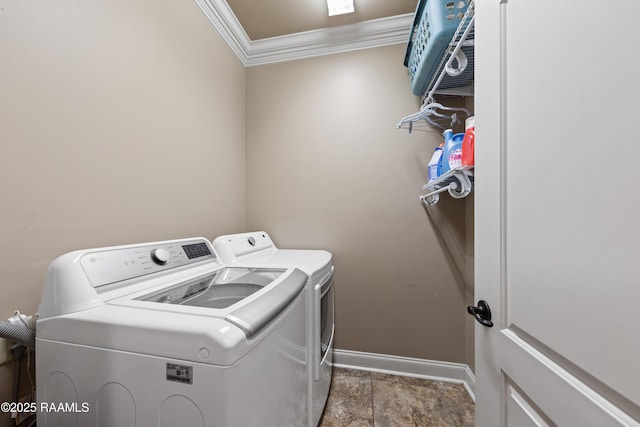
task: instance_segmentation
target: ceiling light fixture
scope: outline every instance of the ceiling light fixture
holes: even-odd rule
[[[354,0],[327,0],[328,10],[328,15],[331,16],[349,13],[354,13]]]

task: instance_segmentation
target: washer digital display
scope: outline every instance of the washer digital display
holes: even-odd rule
[[[189,259],[197,258],[199,257],[212,255],[212,254],[208,246],[204,243],[197,243],[195,244],[183,245],[182,247],[185,253]]]

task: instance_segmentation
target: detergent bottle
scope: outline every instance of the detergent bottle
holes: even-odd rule
[[[462,166],[474,166],[474,150],[475,128],[475,118],[472,116],[466,120],[465,125],[465,133],[462,145]]]
[[[432,156],[428,164],[428,181],[432,181],[434,179],[438,177],[438,165],[442,156],[442,154],[444,143],[442,143],[437,147],[436,147]]]
[[[446,129],[443,133],[444,140],[443,145],[443,152],[438,163],[437,170],[437,176],[441,176],[444,173],[449,170],[448,165],[448,161],[445,161],[445,156],[444,156],[446,148],[449,144],[450,141],[453,134],[453,129]]]
[[[454,135],[452,129],[448,129],[443,132],[444,138],[444,145],[442,157],[438,168],[439,176],[454,168],[462,166],[462,142],[464,138],[464,133],[459,133]]]

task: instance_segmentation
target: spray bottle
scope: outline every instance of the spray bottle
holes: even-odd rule
[[[438,177],[438,165],[442,156],[442,154],[444,143],[442,143],[437,147],[436,147],[432,156],[428,164],[428,181],[432,181]]]

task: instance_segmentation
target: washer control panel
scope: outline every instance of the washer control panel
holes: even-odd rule
[[[193,239],[191,240],[154,243],[143,245],[121,247],[101,250],[85,253],[81,259],[82,266],[91,284],[95,288],[138,277],[206,260],[215,258],[209,243],[203,239]]]

